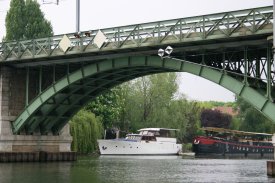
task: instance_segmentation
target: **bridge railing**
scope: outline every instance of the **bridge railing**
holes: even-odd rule
[[[46,57],[55,56],[59,56],[69,54],[75,54],[83,52],[95,52],[128,48],[133,48],[165,44],[181,43],[214,39],[219,39],[252,35],[272,33],[273,17],[273,6],[265,7],[236,11],[199,16],[183,18],[139,24],[95,30],[85,31],[77,33],[72,33],[45,38],[10,42],[6,42],[0,43],[0,62]],[[64,39],[64,35],[68,38],[69,44],[66,49],[61,49],[60,42]],[[101,40],[103,39],[102,43],[98,44],[95,40],[98,35],[101,31]]]

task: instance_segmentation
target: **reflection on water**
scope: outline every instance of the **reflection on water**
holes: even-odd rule
[[[51,182],[55,183],[64,182],[70,182],[69,179],[69,175],[71,168],[71,164],[69,163],[61,163],[63,164],[55,163],[47,163],[49,164],[43,163],[0,163],[0,182],[3,183],[37,183],[47,183]]]
[[[81,158],[76,162],[71,163],[67,162],[55,163],[4,163],[0,164],[0,183],[87,183],[142,183],[146,182],[155,183],[165,183],[196,182],[275,182],[275,179],[267,177],[266,172],[266,160],[232,159],[184,159],[180,156],[103,156],[95,158],[87,157]]]

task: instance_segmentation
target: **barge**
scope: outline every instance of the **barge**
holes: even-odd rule
[[[205,136],[198,136],[194,138],[193,143],[192,149],[196,156],[211,155],[217,156],[218,155],[223,156],[248,157],[259,157],[274,158],[274,148],[272,142],[272,134],[251,132],[242,131],[211,127],[206,127],[201,129],[205,132]]]

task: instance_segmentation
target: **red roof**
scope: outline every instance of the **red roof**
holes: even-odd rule
[[[236,112],[232,107],[228,107],[220,106],[219,107],[215,107],[214,110],[217,110],[221,112],[222,113],[228,114],[232,116],[236,116],[238,113],[238,109]]]

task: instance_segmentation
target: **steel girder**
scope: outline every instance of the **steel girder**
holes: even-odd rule
[[[166,44],[188,44],[203,41],[211,41],[248,38],[252,36],[271,35],[273,32],[272,28],[273,22],[273,6],[265,7],[221,13],[192,17],[154,22],[96,30],[86,31],[78,33],[74,33],[66,34],[69,44],[67,49],[61,49],[61,42],[64,35],[57,35],[53,37],[29,40],[10,42],[6,42],[0,43],[0,63],[18,61],[29,61],[33,62],[33,58],[39,61],[48,58],[45,60],[53,59],[57,57],[63,58],[67,56],[72,56],[79,54],[90,54],[98,56],[98,53],[113,51],[118,52],[122,51],[131,52],[144,48]],[[105,39],[102,44],[97,44],[96,39],[99,32]],[[121,56],[129,56],[129,54],[125,53]]]
[[[40,132],[43,134],[49,133],[58,134],[63,127],[75,113],[81,109],[87,102],[93,99],[104,91],[124,82],[145,75],[164,72],[187,72],[202,77],[222,86],[243,98],[250,103],[275,123],[275,104],[264,95],[250,87],[246,83],[236,79],[227,74],[225,70],[220,70],[208,66],[182,60],[170,58],[166,58],[162,59],[158,57],[136,56],[138,57],[127,57],[116,59],[111,59],[105,60],[85,66],[78,70],[67,75],[53,84],[34,99],[18,117],[12,124],[14,134],[26,133],[30,134],[34,132]]]
[[[195,63],[206,65],[215,69],[219,69],[227,72],[227,74],[240,81],[242,81],[251,87],[262,93],[267,95],[270,99],[275,97],[275,92],[274,88],[275,84],[275,64],[272,58],[272,51],[271,44],[267,42],[266,44],[259,47],[249,47],[245,46],[232,51],[224,49],[219,50],[203,50],[195,54],[189,53],[185,53],[184,57],[185,59]]]

